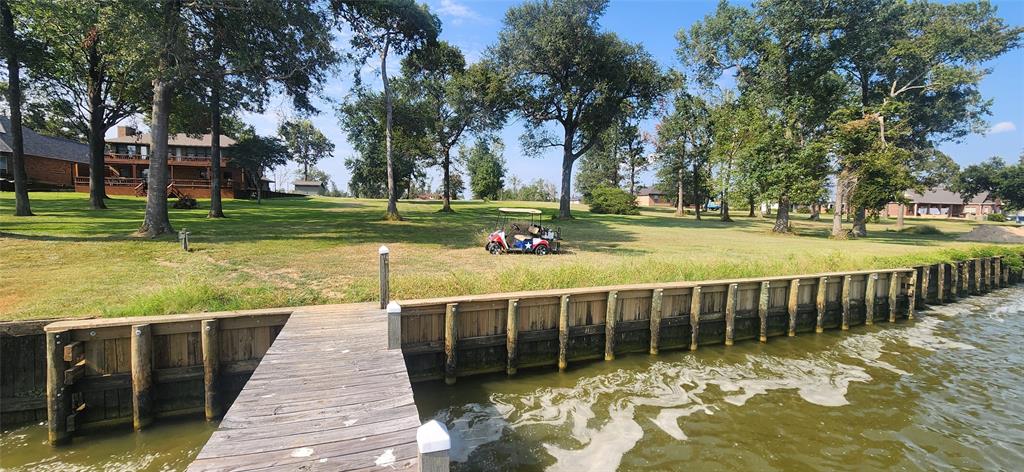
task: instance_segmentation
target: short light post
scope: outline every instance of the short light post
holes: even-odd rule
[[[182,250],[186,252],[190,252],[189,245],[189,237],[191,233],[187,231],[187,228],[182,228],[178,235],[178,238],[180,242]]]
[[[387,306],[389,301],[389,249],[385,246],[381,245],[378,251],[379,255],[379,260],[380,296],[380,308],[384,310]]]
[[[450,467],[449,451],[451,446],[451,442],[446,426],[434,419],[417,428],[417,444],[421,472],[448,472]]]

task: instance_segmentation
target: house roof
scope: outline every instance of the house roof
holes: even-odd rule
[[[190,135],[182,133],[168,135],[168,146],[199,147],[211,147],[212,134],[194,135]],[[139,133],[125,136],[119,136],[106,138],[106,142],[112,144],[143,144],[152,145],[151,133]],[[227,136],[221,135],[220,140],[221,147],[230,147],[237,143],[235,140]]]
[[[649,188],[645,188],[637,191],[637,196],[643,196],[662,195],[666,195],[666,193],[655,189]]]
[[[41,135],[23,125],[23,145],[25,155],[30,156],[42,157],[60,160],[89,164],[89,150],[87,145],[70,139]],[[13,135],[9,131],[11,127],[10,119],[5,116],[0,116],[0,152],[12,153]]]
[[[922,194],[912,191],[907,192],[907,196],[913,203],[924,204],[939,204],[960,205],[965,203],[961,195],[942,187],[938,187],[927,190]],[[977,195],[967,202],[971,204],[994,203],[989,197],[989,192],[982,192]]]
[[[293,185],[298,186],[324,186],[325,182],[313,181],[301,180],[297,180],[293,182]]]

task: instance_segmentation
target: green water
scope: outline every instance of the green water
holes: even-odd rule
[[[216,423],[208,423],[200,419],[157,420],[152,426],[136,434],[122,427],[109,429],[75,437],[71,446],[56,448],[48,446],[46,424],[32,425],[5,432],[0,435],[0,469],[13,471],[56,472],[101,471],[117,472],[146,471],[167,471],[184,470],[216,429]]]
[[[656,357],[641,355],[618,357],[614,362],[581,364],[565,373],[522,373],[511,380],[502,375],[461,379],[453,388],[434,383],[416,386],[416,401],[423,418],[444,420],[452,433],[454,470],[647,471],[678,470],[934,470],[939,469],[1022,470],[1024,450],[1024,290],[1015,287],[923,312],[919,320],[815,334],[771,338],[767,344],[745,341],[732,347],[706,346],[695,352],[666,352]]]
[[[788,337],[772,337],[766,345],[745,340],[732,347],[706,346],[695,352],[666,352],[656,358],[644,355],[621,356],[613,362],[582,363],[561,374],[544,369],[507,378],[502,375],[460,379],[454,388],[435,383],[415,385],[417,405],[424,419],[440,418],[452,431],[454,470],[649,471],[676,470],[861,470],[878,469],[923,470],[947,469],[1022,470],[1024,451],[1024,288],[1002,290],[924,312],[918,321]],[[184,470],[217,427],[200,420],[161,420],[140,434],[122,428],[75,437],[72,447],[54,448],[47,445],[45,424],[24,427],[0,434],[0,469],[15,471],[147,471]]]

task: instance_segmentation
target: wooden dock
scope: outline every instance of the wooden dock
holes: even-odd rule
[[[402,352],[398,349],[388,350],[386,313],[373,304],[308,307],[295,310],[208,442],[187,470],[191,471],[260,470],[418,470],[416,434],[420,422]]]

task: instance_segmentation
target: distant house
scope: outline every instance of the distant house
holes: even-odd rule
[[[655,206],[671,206],[672,204],[667,194],[658,190],[650,188],[644,188],[637,192],[636,201],[638,206],[650,207]]]
[[[294,188],[294,193],[306,195],[319,195],[326,192],[326,182],[301,180],[297,180],[293,182]]]
[[[88,145],[69,139],[41,135],[23,126],[23,145],[25,157],[25,168],[30,189],[73,189],[75,184],[75,166],[89,164]],[[0,180],[13,182],[12,152],[13,136],[11,132],[11,123],[8,117],[0,116]]]
[[[954,218],[979,218],[989,214],[1002,212],[1001,204],[998,199],[991,199],[988,192],[983,192],[977,195],[966,203],[960,194],[938,186],[923,193],[909,192],[905,194],[910,202],[904,208],[904,216],[913,217]],[[891,202],[886,205],[886,215],[894,217],[900,213],[900,204]]]

